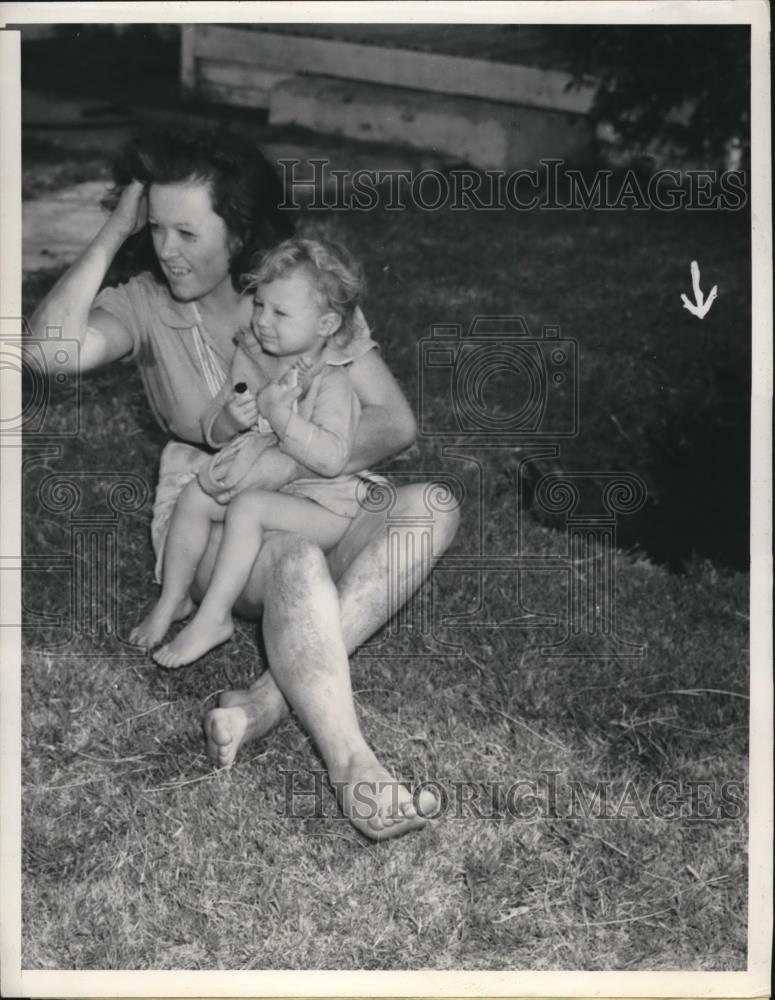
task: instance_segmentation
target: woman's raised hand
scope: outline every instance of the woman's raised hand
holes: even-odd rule
[[[135,179],[123,190],[115,208],[85,250],[60,278],[40,303],[30,319],[30,327],[35,337],[46,343],[46,358],[49,371],[66,370],[84,372],[128,356],[133,349],[134,341],[131,332],[116,318],[102,310],[92,317],[94,302],[113,259],[127,238],[137,232],[146,224],[148,216],[146,189],[143,183]],[[49,338],[48,331],[51,327],[60,329],[62,338],[77,340],[81,350],[69,352],[73,356],[65,370],[58,360],[55,365],[48,357],[59,351],[56,338]]]
[[[124,189],[112,214],[111,221],[116,227],[121,235],[126,238],[139,232],[148,221],[148,202],[146,186],[140,180],[134,179]]]

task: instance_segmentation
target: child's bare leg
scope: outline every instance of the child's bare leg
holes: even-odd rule
[[[226,516],[223,536],[208,590],[194,618],[173,640],[154,654],[154,659],[165,667],[178,667],[192,662],[233,635],[232,609],[248,580],[260,550],[265,530],[280,530],[302,535],[327,550],[337,543],[350,523],[348,518],[336,515],[310,500],[261,490],[247,490],[230,502]]]
[[[206,549],[212,522],[224,520],[226,509],[205,493],[194,479],[183,491],[175,506],[164,551],[162,591],[153,609],[130,634],[130,641],[150,648],[161,642],[172,623],[188,616],[195,608],[188,594],[200,560]]]

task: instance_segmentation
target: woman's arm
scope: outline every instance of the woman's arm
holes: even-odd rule
[[[349,367],[349,374],[352,385],[362,405],[362,412],[350,459],[345,469],[347,473],[359,471],[386,460],[414,443],[416,435],[416,421],[407,400],[398,384],[376,350],[370,350]]]
[[[133,343],[130,333],[117,319],[103,310],[93,310],[92,306],[112,260],[125,240],[145,224],[147,211],[143,185],[138,181],[132,181],[123,192],[116,208],[88,247],[54,286],[35,311],[30,321],[31,332],[36,340],[36,350],[42,350],[46,361],[56,351],[61,351],[61,339],[48,337],[48,329],[61,330],[59,337],[77,341],[80,346],[76,356],[63,363],[58,358],[56,370],[85,371],[99,367],[126,356],[132,351]]]

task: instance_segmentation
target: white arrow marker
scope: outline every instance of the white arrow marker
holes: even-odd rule
[[[701,319],[705,317],[716,298],[718,290],[715,284],[709,294],[706,300],[700,288],[700,271],[697,261],[691,261],[692,284],[695,301],[693,304],[685,294],[681,294],[681,299],[684,307],[694,315]]]

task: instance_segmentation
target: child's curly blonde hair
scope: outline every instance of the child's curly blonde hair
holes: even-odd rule
[[[341,317],[341,325],[332,337],[341,346],[346,346],[353,338],[355,331],[355,312],[360,303],[365,287],[365,279],[362,267],[344,246],[333,241],[298,238],[292,238],[283,242],[262,256],[256,269],[243,277],[245,291],[253,291],[259,286],[285,276],[296,269],[302,269],[311,279],[321,299],[321,305],[325,311],[332,311]]]

